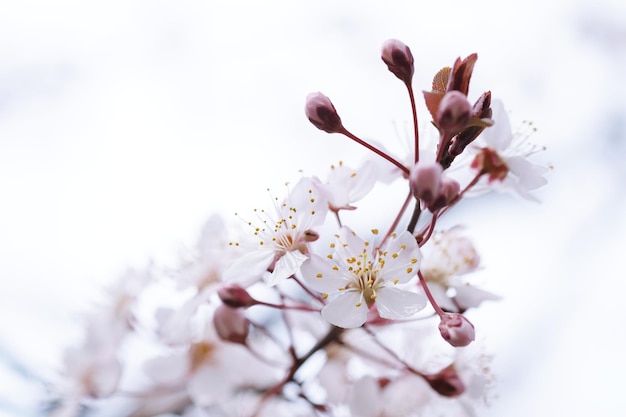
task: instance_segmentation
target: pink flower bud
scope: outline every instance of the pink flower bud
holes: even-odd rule
[[[409,179],[410,188],[414,196],[428,204],[439,194],[440,183],[443,170],[439,163],[420,163],[422,162],[416,164],[410,172]]]
[[[438,127],[444,131],[453,133],[457,133],[466,127],[471,115],[472,107],[465,95],[458,91],[454,90],[446,93],[439,104],[436,120]]]
[[[213,324],[218,335],[222,340],[234,343],[246,344],[246,339],[249,332],[249,320],[245,317],[244,312],[240,309],[230,307],[222,304],[215,310],[213,318]]]
[[[407,85],[411,84],[414,71],[414,60],[411,52],[408,46],[396,39],[389,39],[383,43],[381,58],[387,65],[389,70]]]
[[[456,180],[449,178],[442,178],[439,185],[438,193],[434,199],[428,204],[427,203],[427,208],[432,212],[441,209],[449,204],[458,196],[460,189],[460,185]]]
[[[436,374],[432,375],[426,375],[425,378],[431,387],[438,393],[443,396],[450,397],[455,397],[465,393],[465,386],[455,369],[453,363]]]
[[[460,184],[455,180],[451,178],[442,178],[440,188],[440,192],[443,196],[445,200],[445,205],[451,203],[458,195],[460,191]]]
[[[439,329],[442,336],[448,343],[455,347],[461,347],[469,345],[473,341],[475,340],[475,332],[473,324],[461,314],[457,313],[448,313],[441,316],[441,320],[439,325]]]
[[[329,133],[338,133],[342,131],[343,127],[341,120],[334,106],[328,97],[319,92],[311,93],[306,97],[305,113],[310,122],[316,127]]]
[[[251,297],[246,290],[242,287],[238,285],[234,284],[225,284],[218,289],[217,293],[220,298],[225,305],[235,308],[242,307],[249,307],[258,304],[258,301]]]

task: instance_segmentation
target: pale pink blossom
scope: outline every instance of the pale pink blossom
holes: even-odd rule
[[[122,374],[122,365],[118,358],[119,350],[126,338],[133,330],[136,319],[135,310],[137,299],[152,278],[147,268],[143,270],[127,270],[121,278],[108,289],[107,296],[100,304],[96,310],[87,315],[85,326],[85,338],[79,346],[67,348],[63,354],[64,364],[62,379],[59,385],[58,394],[60,398],[59,406],[52,415],[67,417],[73,416],[80,411],[80,405],[85,399],[110,397],[117,390]]]
[[[196,288],[198,292],[218,284],[222,281],[224,272],[233,260],[239,255],[234,247],[229,244],[226,226],[221,216],[215,214],[209,217],[203,226],[198,240],[193,250],[186,254],[182,260],[179,268],[171,273],[172,278],[176,280],[181,288],[191,287]]]
[[[250,222],[254,236],[250,248],[226,270],[224,280],[231,282],[249,282],[251,278],[260,276],[265,270],[270,270],[269,286],[275,285],[296,273],[309,254],[309,243],[317,239],[317,235],[311,228],[322,223],[328,210],[328,204],[322,192],[317,188],[312,179],[304,177],[297,183],[283,202],[276,203],[274,216],[264,212],[260,212],[261,224],[257,226]]]
[[[361,326],[366,321],[369,308],[375,305],[380,316],[389,319],[403,319],[411,316],[421,310],[426,304],[424,296],[402,286],[416,276],[421,256],[415,239],[411,233],[406,232],[391,238],[383,248],[376,248],[373,243],[362,240],[349,228],[343,226],[338,235],[337,243],[333,245],[335,252],[327,257],[335,261],[331,264],[317,255],[312,255],[309,260],[302,265],[302,273],[309,285],[329,299],[328,304],[322,309],[322,316],[330,323],[339,327],[350,328]]]
[[[475,186],[469,195],[484,192],[492,189],[513,192],[528,200],[539,201],[531,192],[547,184],[545,176],[550,168],[533,163],[528,158],[539,149],[529,143],[527,133],[514,134],[511,129],[509,118],[501,101],[495,99],[492,103],[494,125],[485,129],[468,149],[476,155],[472,163],[472,167],[486,172],[480,183]]]
[[[377,180],[377,171],[375,165],[372,161],[367,161],[361,165],[358,169],[354,169],[344,164],[341,160],[337,165],[332,165],[325,183],[319,182],[319,188],[324,192],[331,210],[336,212],[343,209],[348,210],[352,210],[356,208],[353,204],[367,195],[373,188]]]
[[[145,362],[144,371],[156,384],[155,389],[162,387],[184,388],[194,404],[205,406],[217,404],[230,398],[242,387],[267,387],[276,382],[278,377],[276,370],[258,359],[240,344],[225,342],[218,337],[212,322],[213,312],[207,307],[199,310],[196,331],[190,334],[187,343],[165,354],[152,358]]]
[[[471,284],[465,276],[478,270],[480,265],[480,257],[473,243],[465,234],[463,228],[457,226],[453,228],[435,233],[426,245],[422,248],[424,252],[424,260],[421,267],[421,271],[428,285],[430,291],[440,307],[448,311],[456,312],[479,306],[484,300],[499,300],[500,297],[479,288]]]

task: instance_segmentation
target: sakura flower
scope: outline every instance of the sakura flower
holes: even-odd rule
[[[343,227],[338,234],[337,244],[332,244],[336,252],[327,257],[337,262],[333,264],[314,254],[301,266],[302,274],[309,285],[330,300],[322,311],[322,316],[330,323],[338,327],[353,328],[361,326],[367,319],[369,308],[375,305],[380,317],[390,319],[401,319],[409,317],[424,308],[426,303],[424,297],[401,286],[416,276],[421,256],[415,239],[409,231],[393,237],[383,248],[372,247],[370,242],[363,240],[347,227]]]
[[[152,358],[145,363],[144,372],[158,385],[154,388],[157,392],[162,387],[185,389],[194,404],[204,406],[217,404],[230,398],[242,387],[267,387],[276,382],[277,376],[274,369],[258,359],[240,344],[231,343],[222,341],[218,335],[213,323],[213,312],[207,305],[197,311],[195,331],[190,334],[184,349],[173,349],[170,353]]]
[[[494,100],[492,104],[494,125],[484,130],[482,134],[478,137],[474,146],[470,148],[476,153],[471,165],[475,169],[486,174],[487,180],[474,188],[474,193],[481,191],[486,191],[493,188],[506,191],[513,191],[527,200],[538,201],[530,192],[548,183],[544,176],[548,171],[547,167],[535,164],[529,161],[528,157],[535,152],[536,148],[527,143],[528,134],[514,135],[511,129],[509,118],[501,101]]]
[[[374,186],[377,179],[375,164],[371,161],[367,161],[358,169],[353,169],[345,165],[341,161],[336,165],[332,165],[327,179],[325,183],[319,182],[319,188],[325,193],[331,211],[337,212],[342,209],[352,210],[356,208],[352,204],[365,196]]]
[[[440,307],[448,311],[456,312],[463,311],[472,307],[476,307],[486,300],[497,300],[501,297],[471,285],[464,279],[465,275],[475,271],[479,268],[480,257],[472,242],[464,233],[462,227],[455,227],[444,231],[437,232],[433,237],[423,248],[425,257],[421,267],[421,271],[428,285],[430,291]]]
[[[111,396],[116,390],[122,374],[122,366],[118,358],[119,350],[128,334],[132,332],[135,321],[134,310],[139,294],[152,279],[147,270],[128,270],[108,291],[108,296],[97,309],[86,317],[85,338],[81,345],[68,348],[64,353],[64,363],[63,376],[58,392],[59,399],[58,406],[52,415],[56,417],[71,417],[79,414],[81,404],[87,398],[103,398]]]
[[[194,287],[200,292],[205,288],[214,286],[222,281],[224,271],[235,258],[237,254],[233,247],[228,244],[227,230],[223,220],[220,215],[212,215],[205,223],[203,227],[199,238],[193,251],[183,260],[180,268],[172,274],[174,279],[178,281],[180,287],[184,288],[188,286]]]
[[[262,210],[261,214],[267,217],[262,219],[262,225],[258,226],[249,223],[254,229],[253,233],[256,240],[253,247],[236,261],[225,271],[224,281],[246,282],[257,276],[267,269],[271,271],[269,282],[270,286],[274,286],[294,274],[308,257],[308,244],[319,237],[311,228],[322,223],[328,210],[328,203],[311,178],[302,178],[291,191],[287,199],[281,203],[275,206],[276,217],[272,218]]]
[[[416,375],[407,373],[392,379],[367,376],[360,379],[354,383],[348,405],[352,416],[367,417],[405,417],[422,415],[423,409],[429,400],[428,386],[423,379]]]

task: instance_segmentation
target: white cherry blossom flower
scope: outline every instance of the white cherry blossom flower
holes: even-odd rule
[[[213,307],[205,306],[197,310],[197,332],[191,332],[184,349],[172,349],[170,353],[155,357],[145,362],[144,371],[156,384],[155,390],[165,387],[185,389],[193,404],[205,406],[217,404],[231,398],[241,387],[267,387],[277,382],[279,377],[276,373],[276,369],[259,360],[240,344],[224,342],[218,336],[212,323]]]
[[[311,228],[322,223],[328,210],[328,202],[310,177],[301,179],[291,191],[285,200],[275,206],[276,217],[272,218],[268,213],[262,212],[261,225],[248,224],[254,228],[254,245],[249,252],[244,254],[226,270],[224,280],[234,282],[248,282],[255,277],[260,276],[266,269],[271,271],[269,285],[274,286],[297,272],[299,268],[308,257],[308,244],[316,240],[318,236]]]
[[[207,288],[212,287],[222,282],[223,274],[226,269],[238,254],[229,243],[226,226],[221,216],[215,214],[208,218],[203,227],[199,238],[193,250],[182,259],[180,267],[172,273],[173,277],[179,284],[180,288],[195,287],[199,293]]]
[[[341,161],[336,165],[331,165],[330,172],[325,183],[319,182],[319,186],[325,194],[328,200],[329,208],[336,212],[342,209],[351,210],[356,208],[352,204],[361,199],[373,188],[377,180],[377,170],[375,164],[371,161],[366,161],[359,169],[353,169],[345,165]]]
[[[383,378],[379,379],[369,376],[363,377],[354,383],[348,405],[352,416],[367,417],[400,417],[421,416],[429,399],[429,386],[421,377],[411,374],[404,374],[392,379]]]
[[[456,312],[463,311],[469,308],[479,306],[483,301],[500,299],[500,297],[470,284],[463,276],[478,270],[480,262],[480,257],[471,240],[466,237],[461,227],[453,227],[453,228],[435,233],[430,241],[422,248],[425,254],[424,261],[421,266],[421,271],[428,284],[430,291],[440,307],[448,311]]]
[[[132,331],[136,320],[134,312],[138,297],[152,279],[147,267],[144,271],[130,269],[113,285],[108,290],[107,296],[98,309],[87,315],[85,326],[85,338],[80,346],[66,348],[63,357],[64,363],[62,379],[59,384],[58,394],[59,398],[58,406],[51,415],[55,417],[72,417],[79,414],[81,404],[88,398],[105,398],[114,394],[122,377],[122,366],[118,357],[120,348],[127,337]]]
[[[484,130],[468,150],[473,150],[475,157],[471,164],[472,168],[485,171],[487,175],[473,188],[472,195],[493,189],[505,191],[511,191],[528,200],[539,201],[531,192],[545,185],[547,181],[544,175],[549,171],[548,167],[529,162],[528,157],[535,153],[538,149],[527,141],[529,134],[525,132],[513,134],[508,116],[501,101],[493,100],[492,105],[494,125]]]
[[[420,252],[414,237],[408,232],[392,237],[384,248],[377,248],[360,238],[349,228],[343,227],[338,235],[338,243],[333,245],[336,254],[331,254],[327,257],[336,261],[333,265],[317,255],[312,255],[302,266],[302,273],[308,284],[331,301],[322,309],[322,316],[330,323],[338,327],[349,328],[359,327],[366,322],[369,308],[375,304],[380,317],[390,319],[401,319],[409,317],[425,307],[426,301],[422,295],[407,289],[402,286],[416,276],[421,258]]]

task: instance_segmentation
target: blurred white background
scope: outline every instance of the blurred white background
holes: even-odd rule
[[[382,41],[396,37],[410,46],[416,61],[415,89],[428,89],[433,74],[458,56],[479,53],[469,100],[488,89],[510,109],[514,125],[530,119],[539,129],[533,140],[548,147],[541,157],[555,166],[549,185],[536,194],[544,202],[539,205],[504,196],[493,197],[487,207],[468,207],[465,219],[483,256],[485,287],[504,296],[503,302],[488,305],[473,319],[489,351],[494,353],[497,398],[485,416],[624,416],[626,400],[622,390],[626,366],[623,350],[626,328],[620,318],[626,275],[620,261],[626,236],[625,192],[626,120],[626,3],[617,0],[525,1],[335,1],[299,2],[110,0],[106,1],[0,1],[0,350],[0,416],[32,416],[39,387],[34,378],[54,376],[62,348],[79,338],[78,313],[87,309],[105,286],[129,266],[142,267],[152,258],[162,263],[175,256],[180,246],[192,244],[204,220],[215,211],[228,215],[266,204],[266,187],[279,187],[299,171],[322,175],[336,160],[358,161],[364,152],[342,137],[326,135],[311,126],[302,113],[305,96],[318,89],[331,97],[348,128],[366,138],[395,144],[399,141],[392,124],[411,120],[404,87],[388,72],[379,57]],[[421,122],[429,119],[421,106]]]

